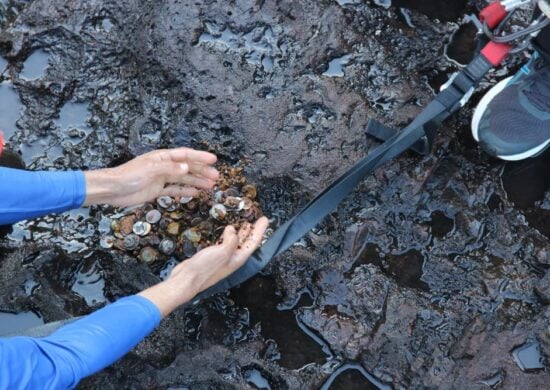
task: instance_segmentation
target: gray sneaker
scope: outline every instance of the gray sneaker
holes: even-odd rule
[[[515,161],[524,159],[538,155],[550,145],[550,65],[544,64],[535,52],[532,59],[514,76],[501,81],[488,91],[477,106],[472,119],[472,132],[475,139],[488,154],[506,160]]]

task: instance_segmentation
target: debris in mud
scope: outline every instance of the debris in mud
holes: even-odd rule
[[[512,353],[514,360],[521,369],[522,371],[529,372],[540,370],[545,368],[543,361],[544,358],[541,352],[540,345],[538,341],[532,341],[534,342],[527,343],[513,350]]]
[[[148,264],[162,260],[163,265],[172,255],[179,260],[191,257],[197,252],[219,241],[225,226],[232,225],[238,230],[245,222],[252,223],[262,216],[256,186],[249,184],[244,176],[244,167],[223,165],[220,169],[220,178],[213,190],[200,192],[195,198],[185,197],[178,199],[167,196],[158,197],[155,202],[121,211],[109,217],[110,230],[100,240],[100,245],[106,249],[115,248],[128,253]]]

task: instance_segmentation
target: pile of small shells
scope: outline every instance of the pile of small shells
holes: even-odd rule
[[[174,256],[179,259],[189,258],[198,251],[216,243],[227,225],[233,225],[237,229],[245,222],[253,222],[262,216],[255,186],[246,182],[242,167],[221,166],[220,171],[220,178],[214,190],[208,192],[204,191],[194,198],[183,197],[179,200],[168,196],[158,197],[154,203],[148,203],[143,206],[112,217],[110,234],[103,236],[100,240],[101,247],[108,249],[114,248],[132,254],[145,263],[151,263]]]

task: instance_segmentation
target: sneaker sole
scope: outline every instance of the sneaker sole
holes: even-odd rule
[[[479,143],[479,124],[482,117],[485,112],[490,101],[508,85],[513,76],[507,78],[502,80],[489,90],[480,101],[474,112],[472,119],[471,127],[473,138]],[[518,161],[537,155],[549,146],[550,140],[547,140],[546,142],[522,153],[513,155],[497,155],[497,158],[508,161]]]

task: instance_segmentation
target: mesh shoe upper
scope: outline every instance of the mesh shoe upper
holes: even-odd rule
[[[537,71],[520,79],[503,89],[488,105],[480,121],[478,130],[480,145],[490,154],[501,157],[506,156],[522,155],[550,141],[550,66],[546,66]]]

